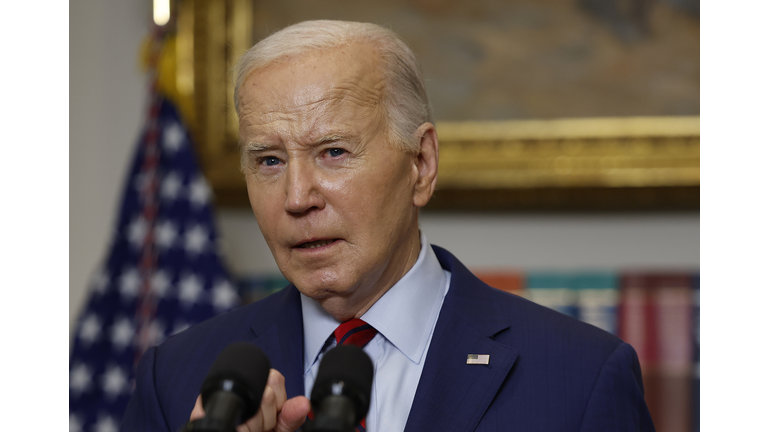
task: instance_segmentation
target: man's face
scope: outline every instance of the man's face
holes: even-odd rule
[[[340,48],[321,51],[275,63],[252,74],[244,83],[240,93],[240,138],[244,148],[245,174],[251,205],[261,230],[281,271],[301,292],[317,301],[338,320],[360,315],[411,267],[419,253],[417,207],[414,203],[415,186],[419,173],[417,156],[398,149],[387,142],[385,114],[380,106],[384,84],[376,65],[376,53],[366,45],[350,45]]]

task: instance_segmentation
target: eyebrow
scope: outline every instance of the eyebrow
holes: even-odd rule
[[[344,134],[335,133],[333,134],[325,135],[315,140],[311,145],[316,146],[325,143],[334,141],[347,140],[350,138],[349,136]]]
[[[342,133],[332,133],[321,137],[317,139],[310,144],[312,146],[318,146],[326,143],[338,141],[345,141],[353,144],[354,145],[359,144],[361,138],[352,134],[345,133],[341,132]]]
[[[314,147],[330,142],[339,141],[359,142],[359,138],[354,137],[353,135],[342,133],[330,133],[332,134],[324,135],[310,143],[309,146]],[[246,142],[243,146],[244,152],[255,153],[273,150],[277,149],[280,146],[257,142]]]
[[[271,150],[275,148],[275,146],[257,142],[248,142],[243,145],[245,152],[259,152]]]

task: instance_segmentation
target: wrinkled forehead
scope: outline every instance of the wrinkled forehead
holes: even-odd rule
[[[240,118],[260,111],[273,109],[278,104],[282,110],[288,107],[311,107],[318,104],[329,104],[334,105],[345,102],[368,108],[376,108],[381,102],[384,90],[384,81],[376,50],[368,44],[354,43],[332,48],[309,51],[302,54],[278,59],[267,65],[252,72],[245,80],[239,94]]]

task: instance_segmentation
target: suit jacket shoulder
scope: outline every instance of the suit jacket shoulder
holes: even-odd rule
[[[491,288],[478,279],[452,255],[440,247],[433,247],[442,266],[451,272],[451,284],[440,313],[407,425],[406,431],[440,430],[445,431],[553,430],[562,431],[591,430],[592,421],[598,400],[616,400],[613,427],[605,430],[654,430],[644,401],[639,365],[633,349],[618,338],[597,328],[540,306],[520,297]],[[489,355],[488,365],[467,364],[468,354]]]
[[[302,372],[303,352],[302,348],[303,334],[300,302],[298,291],[291,285],[265,299],[217,316],[169,338],[162,344],[147,351],[143,357],[137,370],[136,388],[127,408],[121,427],[121,431],[176,431],[187,422],[207,372],[220,351],[229,344],[242,341],[250,342],[262,349],[270,360],[272,367],[280,371],[286,378],[286,388],[289,398],[304,393]]]

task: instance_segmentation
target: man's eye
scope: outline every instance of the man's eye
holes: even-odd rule
[[[336,157],[340,156],[346,152],[344,149],[338,148],[332,148],[327,151],[329,156],[332,157]]]
[[[279,159],[275,157],[269,156],[270,157],[266,157],[262,160],[262,164],[268,166],[272,166],[276,165],[280,163]]]

